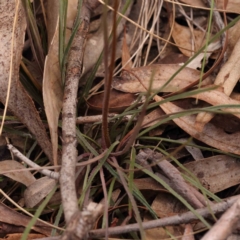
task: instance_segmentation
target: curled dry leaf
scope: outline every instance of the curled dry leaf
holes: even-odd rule
[[[240,183],[240,163],[238,159],[225,155],[219,155],[184,164],[184,166],[194,174],[200,181],[203,186],[207,189],[213,193],[216,193],[238,184]],[[187,175],[189,175],[180,169],[179,170]]]
[[[48,120],[49,129],[50,129],[51,138],[53,153],[53,160],[55,165],[57,165],[58,136],[57,130],[58,128],[58,121],[60,113],[62,107],[63,91],[61,85],[61,81],[59,64],[58,53],[58,48],[59,36],[58,23],[56,29],[56,30],[47,56],[45,60],[44,74],[43,79],[43,97],[46,115]]]
[[[228,134],[224,132],[225,131],[221,129],[216,127],[212,124],[210,123],[206,124],[202,132],[198,131],[195,127],[195,123],[196,117],[194,116],[183,116],[172,120],[181,128],[191,136],[211,146],[226,152],[232,152],[230,153],[240,154],[239,144],[240,138],[240,133],[238,132],[232,134]],[[185,110],[181,108],[170,102],[169,102],[159,105],[166,114],[171,114],[178,113]],[[156,102],[163,100],[160,96],[155,96],[154,99]]]
[[[24,194],[25,206],[31,208],[35,206],[48,195],[55,186],[57,182],[53,179],[51,179],[48,177],[43,177],[37,180],[29,186],[28,187],[25,191]]]
[[[12,179],[25,185],[26,186],[28,186],[35,182],[36,180],[35,178],[30,171],[27,171],[23,174],[22,172],[18,172],[18,169],[25,169],[25,167],[17,161],[11,160],[0,161],[0,174],[2,174]],[[16,172],[7,173],[3,173],[10,170],[16,170]]]
[[[0,73],[0,101],[5,104],[7,96],[8,89],[8,85],[11,63],[12,65],[12,74],[10,92],[10,96],[8,105],[8,109],[24,124],[26,125],[31,132],[35,136],[38,143],[51,161],[52,159],[52,151],[51,144],[41,120],[32,100],[26,92],[23,87],[19,80],[19,69],[21,58],[25,33],[26,25],[25,13],[22,5],[20,0],[19,5],[19,11],[15,13],[16,1],[11,0],[9,1],[2,1],[0,8],[0,14],[2,20],[0,24]],[[15,15],[16,14],[17,18],[16,26],[13,30],[13,25]],[[11,44],[13,42],[13,51],[12,53]]]
[[[131,93],[146,92],[146,90],[150,85],[151,80],[152,82],[152,90],[159,90],[172,76],[180,67],[178,64],[155,64],[143,67],[134,68],[128,71],[123,71],[121,78],[115,78],[112,84],[113,88],[120,91]],[[161,92],[173,92],[178,91],[182,89],[195,81],[199,79],[200,73],[198,70],[191,69],[191,68],[186,67],[180,71],[177,75],[170,83],[161,90]],[[210,84],[212,81],[210,77],[209,77],[204,80],[202,84]]]
[[[53,153],[53,161],[56,166],[58,159],[57,149],[58,151],[58,135],[57,131],[58,127],[58,121],[61,109],[62,109],[63,91],[61,81],[60,69],[59,64],[59,23],[58,19],[59,9],[59,2],[55,0],[50,2],[52,3],[48,3],[47,7],[48,18],[52,20],[48,28],[49,38],[49,51],[45,61],[43,81],[43,97],[45,109],[46,114],[50,131]],[[77,11],[77,0],[69,0],[68,2],[67,17],[66,24],[68,28],[66,31],[66,38],[65,40],[67,44],[70,34],[70,29],[72,28],[73,24]]]

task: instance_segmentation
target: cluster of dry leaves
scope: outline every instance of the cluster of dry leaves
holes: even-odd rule
[[[166,239],[170,237],[174,239],[237,239],[239,208],[240,163],[238,157],[240,153],[240,96],[238,92],[240,73],[240,28],[238,19],[240,4],[234,0],[217,0],[213,7],[214,11],[210,11],[213,1],[174,1],[120,0],[117,12],[121,19],[114,32],[117,41],[112,43],[109,37],[109,51],[95,73],[91,90],[86,94],[83,90],[101,53],[106,50],[105,32],[111,33],[114,23],[114,0],[107,5],[101,0],[93,8],[94,0],[83,1],[82,6],[93,10],[87,40],[82,35],[83,46],[78,54],[85,58],[71,59],[82,70],[77,98],[82,101],[77,113],[85,113],[75,119],[73,127],[77,133],[66,133],[64,118],[70,118],[71,113],[65,111],[63,106],[72,92],[63,88],[59,60],[59,1],[33,1],[35,16],[30,14],[27,1],[11,0],[0,3],[0,98],[1,104],[0,173],[5,176],[0,183],[2,196],[0,221],[2,237],[8,234],[8,239],[20,239],[32,216],[21,207],[39,209],[46,197],[50,199],[42,213],[45,221],[37,220],[28,239],[59,239],[66,222],[68,226],[61,239],[80,239],[89,235],[96,238],[116,235],[120,238]],[[43,19],[47,32],[48,51],[46,55],[41,45],[34,37],[32,23],[33,17]],[[43,107],[29,96],[33,94],[25,89],[20,78],[22,72],[31,78],[36,89],[43,93],[44,113],[38,111],[37,107]],[[77,13],[78,0],[69,0],[66,21],[66,44],[69,40]],[[99,125],[104,119],[101,112],[108,113],[111,142],[119,141],[118,146],[109,152],[104,131],[99,131]],[[113,76],[108,76],[107,68],[115,61],[116,67]],[[108,105],[105,112],[106,86],[111,83]],[[79,213],[74,214],[79,196],[84,196]],[[69,159],[70,166],[64,163],[60,175],[58,169],[64,159],[64,153]],[[55,172],[46,166],[39,169],[36,176],[34,170],[46,163],[55,167]],[[68,168],[73,167],[74,175],[67,180]],[[66,144],[70,145],[74,153],[65,154]],[[64,190],[71,188],[76,193],[73,197]],[[40,148],[48,159],[38,160],[42,153]],[[14,209],[14,205],[26,214],[21,214]],[[65,217],[61,219],[61,201]],[[60,190],[55,187],[60,177]],[[83,29],[85,19],[79,24]],[[71,103],[76,110],[76,100]],[[27,164],[33,171],[26,171]],[[127,11],[121,14],[128,3]],[[97,229],[90,231],[94,224]],[[110,172],[115,169],[116,176]]]

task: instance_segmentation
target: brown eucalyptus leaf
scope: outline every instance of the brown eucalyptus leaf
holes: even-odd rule
[[[203,186],[213,193],[216,193],[240,183],[240,161],[236,158],[231,157],[226,155],[219,155],[184,164],[184,166],[194,174],[199,179]],[[184,170],[178,169],[182,172],[188,175]]]
[[[26,125],[31,132],[35,136],[38,143],[51,161],[52,159],[52,151],[51,144],[41,120],[32,100],[26,92],[19,80],[19,70],[25,34],[26,24],[25,13],[21,1],[19,1],[19,9],[17,13],[15,13],[16,9],[16,1],[12,0],[1,2],[0,9],[1,20],[0,27],[0,100],[5,105],[7,95],[11,61],[12,59],[12,72],[9,103],[7,107],[22,123]],[[13,30],[13,22],[16,15],[17,19],[16,26]],[[13,52],[11,55],[11,44],[13,42]],[[14,30],[14,36],[12,34]]]
[[[129,61],[130,57],[130,51],[127,44],[126,35],[126,30],[124,33],[122,48],[122,65],[124,69],[131,69],[132,67],[132,63],[133,65],[132,61]]]
[[[182,213],[186,211],[186,209],[183,204],[169,193],[164,192],[160,192],[154,200],[151,206],[153,211],[156,213],[159,218],[162,218]],[[183,234],[184,228],[180,225],[178,226],[174,226],[166,227],[166,229],[162,228],[156,228],[148,230],[146,230],[146,238],[149,240],[162,239],[166,239],[170,237],[167,233],[166,230],[170,233],[174,236],[180,236]],[[146,217],[145,216],[144,221],[148,220],[152,220]]]
[[[18,169],[25,169],[25,167],[17,161],[11,160],[0,161],[0,174],[2,174],[12,179],[25,185],[26,186],[28,186],[35,182],[36,180],[35,178],[30,171],[22,172],[18,172]],[[10,170],[16,170],[16,172],[7,173],[3,173]]]
[[[17,240],[21,239],[21,238],[23,235],[23,233],[13,233],[11,234],[7,234],[4,239],[11,240]],[[30,240],[43,239],[47,236],[46,235],[34,233],[29,233],[27,237],[27,240]],[[24,229],[21,230],[24,231]]]
[[[196,7],[206,7],[202,0],[193,0],[195,1],[189,0],[181,0],[181,2],[182,2],[189,5]]]
[[[53,0],[49,1],[46,1],[46,12],[47,22],[48,42],[49,47],[53,39],[54,34],[55,36],[57,21],[58,23],[59,13],[59,1],[57,0]]]
[[[240,13],[240,2],[237,0],[230,0],[226,1],[227,5],[226,6],[226,10],[227,12]],[[195,1],[189,0],[182,0],[180,1],[191,6],[198,7],[207,7],[203,2],[202,0],[193,0]],[[224,4],[225,0],[215,0],[216,8],[219,9],[223,9]]]
[[[110,93],[109,107],[109,111],[112,112],[120,112],[122,111],[131,105],[135,101],[137,97],[133,94],[129,93],[123,93],[112,89]],[[87,102],[90,108],[95,110],[102,111],[102,106],[104,94],[102,93],[98,93],[100,94],[93,95]]]
[[[237,132],[232,134],[228,134],[224,132],[224,130],[216,127],[212,124],[211,123],[207,123],[203,129],[202,133],[196,129],[195,128],[195,123],[196,117],[194,116],[183,116],[172,120],[181,128],[191,136],[213,147],[226,152],[232,152],[230,153],[240,154],[239,142],[240,140],[240,132]],[[170,102],[169,102],[159,105],[166,114],[171,114],[178,113],[185,110],[181,108]],[[163,100],[160,96],[155,96],[154,99],[156,102]]]
[[[114,78],[112,85],[114,89],[125,92],[130,93],[146,92],[150,85],[151,80],[152,82],[152,91],[157,90],[161,88],[172,76],[180,67],[178,64],[155,64],[147,66],[132,69],[128,71],[123,71],[121,78]],[[198,79],[201,73],[197,70],[185,67],[182,71],[176,75],[170,83],[161,90],[161,92],[172,92],[179,91]],[[209,84],[212,82],[209,76],[202,84]]]
[[[61,84],[61,80],[58,55],[59,50],[58,46],[59,38],[59,34],[58,23],[55,30],[56,30],[52,40],[48,54],[45,60],[44,74],[43,79],[43,96],[44,104],[50,132],[53,152],[53,161],[56,166],[57,164],[58,138],[58,133],[57,131],[58,127],[58,123],[60,112],[62,107],[63,91]]]
[[[58,19],[59,11],[59,5],[58,1],[54,0],[47,4],[48,8],[47,7],[48,18],[52,20],[48,29],[49,36],[49,45],[50,45],[48,54],[45,60],[44,74],[43,79],[43,97],[45,109],[46,114],[50,131],[53,153],[53,161],[56,166],[57,164],[58,153],[57,155],[58,148],[58,134],[57,130],[59,117],[62,106],[63,96],[63,90],[61,80],[61,76],[59,64],[59,23]],[[73,26],[74,20],[77,12],[77,8],[78,0],[69,0],[68,3],[66,25],[67,25],[65,42],[67,45],[71,32],[70,30]]]
[[[137,179],[134,179],[134,183],[137,188],[137,189],[142,190],[150,190],[151,188],[151,191],[159,191],[164,192],[166,191],[165,188],[161,187],[163,186],[161,185],[156,181],[152,178],[141,178]]]
[[[13,224],[13,225],[26,227],[29,223],[32,218],[23,214],[22,214],[15,210],[13,210],[2,203],[0,203],[0,213],[1,211],[0,218],[0,222],[6,223],[9,224]],[[45,235],[50,235],[51,233],[52,228],[49,228],[51,227],[45,225],[44,223],[37,221],[36,223],[31,229],[37,232],[41,233]]]
[[[203,155],[201,149],[200,149],[197,147],[190,146],[186,145],[185,148],[191,155],[192,156],[194,160],[199,160],[203,158]],[[182,139],[178,139],[178,141],[183,143],[184,144],[188,142],[189,143],[194,144],[194,141],[190,140],[189,142],[189,139],[185,138],[180,138]]]
[[[228,30],[228,44],[227,53],[228,57],[230,56],[237,42],[240,37],[240,21],[238,21],[235,25]]]
[[[142,124],[143,128],[146,128],[152,126],[161,120],[165,115],[164,111],[159,108],[157,109],[156,109],[152,111],[148,114],[144,116],[143,122]]]
[[[225,2],[227,3],[226,6],[226,11],[229,12],[238,13],[239,15],[240,11],[240,2],[237,0],[229,0]],[[216,2],[215,0],[216,6],[216,8],[220,9],[224,9],[225,0],[217,0]]]
[[[206,40],[206,33],[203,31],[194,29],[192,30],[188,27],[181,25],[176,22],[174,22],[174,28],[173,26],[172,36],[175,42],[179,47],[179,50],[185,55],[189,57],[191,57],[192,56],[194,52],[196,52],[205,44]],[[212,53],[211,52],[216,50],[220,48],[221,46],[219,42],[208,44],[207,51],[200,54],[192,61],[188,64],[188,68],[189,67],[196,69],[201,67],[201,62],[204,56],[207,60]],[[192,49],[193,43],[194,45],[193,52],[186,49]]]
[[[199,99],[204,101],[214,106],[221,105],[236,105],[236,108],[226,108],[222,109],[223,111],[228,112],[232,114],[238,118],[240,118],[240,111],[239,104],[240,106],[240,101],[236,100],[235,100],[231,98],[221,91],[217,90],[209,90],[211,91],[206,91],[199,93],[195,95],[189,96],[191,97]]]
[[[56,181],[53,179],[48,178],[50,177],[43,177],[37,180],[29,186],[28,187],[25,191],[24,194],[25,206],[31,208],[35,206],[48,195],[55,186],[56,185]]]

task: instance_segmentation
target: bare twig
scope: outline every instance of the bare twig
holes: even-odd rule
[[[91,116],[87,116],[77,117],[76,121],[77,123],[77,124],[94,123],[98,122],[102,122],[102,115],[95,115]],[[122,117],[122,121],[124,122],[128,122],[132,117],[131,115],[126,115]],[[112,113],[108,114],[108,121],[111,121],[113,117],[116,117],[117,119],[118,114],[117,114]],[[137,120],[135,119],[134,119],[132,120]]]
[[[41,173],[49,177],[53,175],[58,176],[59,179],[59,174],[58,172],[54,172],[54,174],[53,173],[45,174],[45,170],[44,172],[40,170],[52,169],[56,169],[61,168],[61,165],[54,166],[50,166],[40,167],[38,164],[37,167],[26,168],[24,169],[10,170],[2,172],[0,173],[3,174],[18,172],[23,172],[36,170],[34,171],[40,171]],[[107,151],[106,149],[104,152],[103,152],[99,155],[93,158],[86,161],[81,162],[76,164],[76,166],[86,166],[98,161],[102,159],[105,155]],[[24,155],[22,154],[17,150],[18,152],[16,156],[20,158],[20,159],[24,161]],[[28,164],[28,161],[31,161],[32,164],[32,161],[28,159],[29,160],[24,163]],[[29,165],[30,167],[30,164]]]
[[[224,240],[228,238],[236,227],[239,222],[240,218],[240,198],[238,198],[238,199],[222,216],[218,221],[205,235],[202,239],[203,240]]]
[[[146,153],[146,157],[147,157],[153,161],[158,162],[157,164],[168,178],[169,179],[171,183],[171,187],[189,202],[192,206],[196,208],[200,208],[204,206],[206,206],[206,202],[205,198],[185,181],[181,175],[181,173],[169,162],[166,160],[160,161],[158,160],[162,158],[162,154],[153,151],[149,149],[145,149],[144,152]]]
[[[150,229],[158,227],[162,227],[166,226],[183,224],[188,223],[194,220],[198,220],[198,218],[195,214],[190,211],[185,213],[159,219],[146,222],[143,222],[142,225],[143,229]],[[237,199],[239,199],[240,195],[238,195],[227,199],[222,202],[214,204],[211,207],[212,212],[209,212],[209,207],[207,207],[200,209],[196,210],[196,212],[200,215],[204,217],[209,217],[213,213],[215,214],[224,212],[225,211],[235,203]],[[108,231],[109,235],[115,235],[127,233],[135,231],[139,231],[139,224],[137,223],[135,224],[130,224],[128,225],[109,228]],[[95,238],[104,236],[105,232],[105,229],[102,229],[98,230],[94,230],[90,231],[90,237]]]
[[[63,104],[62,131],[63,142],[62,161],[62,166],[60,176],[61,193],[63,206],[65,217],[66,222],[68,223],[75,212],[76,213],[78,210],[78,205],[76,192],[75,185],[75,171],[77,155],[76,144],[77,146],[76,133],[76,103],[79,80],[81,76],[82,72],[82,65],[85,45],[86,43],[86,37],[88,32],[90,19],[90,11],[94,9],[99,4],[97,0],[86,0],[82,2],[81,10],[79,15],[80,19],[76,19],[76,22],[80,21],[80,25],[73,40],[73,42],[70,50],[66,76]]]
[[[17,157],[28,165],[32,167],[33,168],[39,168],[40,166],[29,159],[25,156],[17,149],[12,145],[11,144],[7,144],[8,148],[14,155],[15,156]],[[38,170],[38,171],[47,176],[50,178],[52,178],[58,180],[59,176],[59,174],[58,172],[54,172],[47,169],[40,169],[42,170]],[[16,169],[15,172],[17,171]]]

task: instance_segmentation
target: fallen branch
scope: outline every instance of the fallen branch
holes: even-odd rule
[[[90,12],[99,5],[98,0],[84,0],[82,4],[79,16],[80,19],[75,19],[76,22],[80,21],[80,24],[72,43],[70,50],[66,74],[63,103],[62,126],[63,149],[62,150],[62,166],[60,174],[60,181],[62,201],[65,219],[68,224],[70,220],[75,213],[78,212],[78,203],[75,186],[75,170],[77,158],[77,152],[76,148],[77,144],[76,133],[76,118],[77,94],[78,90],[79,80],[82,74],[82,67],[84,51],[90,20]]]

